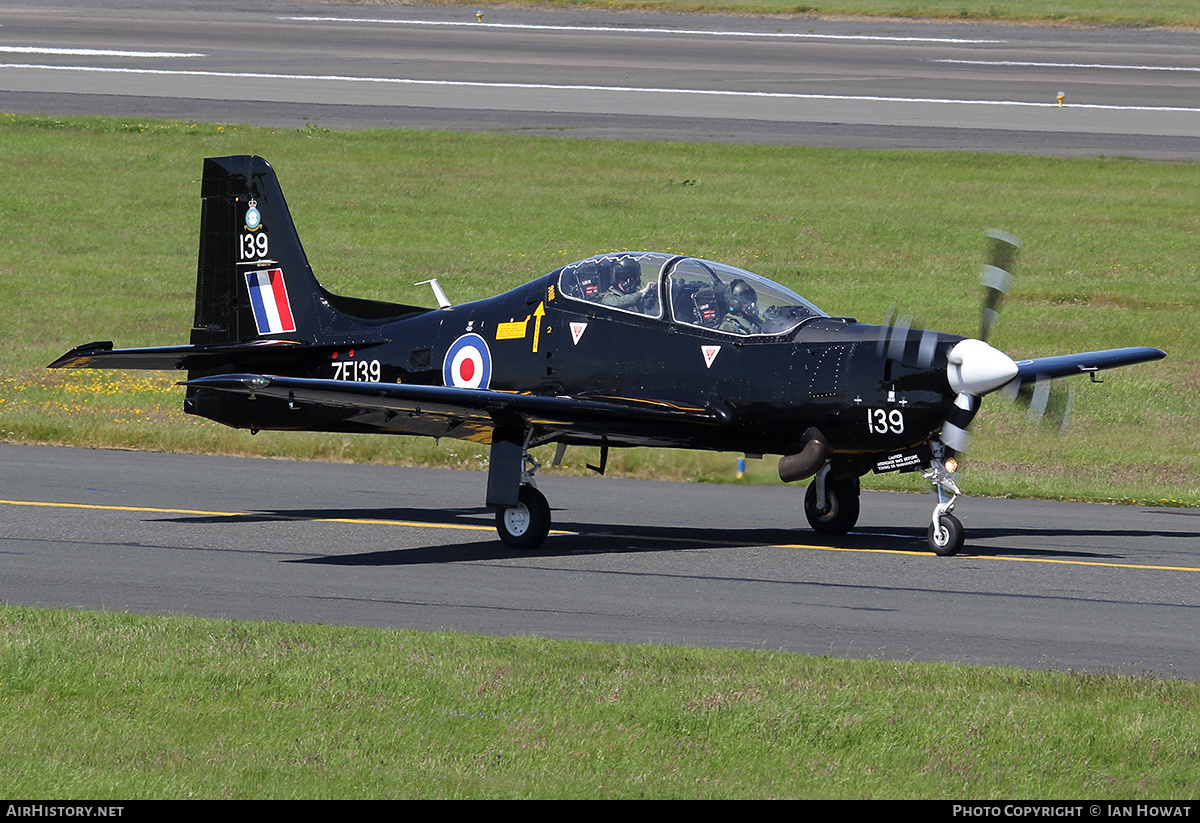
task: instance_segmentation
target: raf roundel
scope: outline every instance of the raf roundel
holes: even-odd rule
[[[485,340],[479,334],[469,333],[460,337],[450,346],[445,358],[443,368],[444,385],[461,388],[486,388],[490,385],[491,371],[491,355]]]

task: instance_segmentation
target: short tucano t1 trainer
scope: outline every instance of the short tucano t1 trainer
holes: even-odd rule
[[[987,299],[980,339],[910,328],[905,320],[872,326],[826,313],[785,287],[740,268],[675,254],[621,251],[573,262],[503,295],[455,306],[431,280],[439,309],[336,296],[320,286],[309,265],[273,169],[259,156],[205,159],[195,313],[190,345],[125,349],[101,341],[78,347],[51,364],[51,368],[186,369],[184,411],[237,428],[395,434],[456,438],[490,444],[486,503],[495,510],[499,537],[510,547],[529,550],[542,544],[550,529],[550,508],[536,486],[532,447],[557,442],[556,464],[568,445],[599,446],[601,474],[611,447],[649,446],[780,455],[779,473],[784,482],[813,478],[805,497],[805,515],[817,533],[842,535],[855,526],[859,512],[859,477],[868,472],[921,470],[939,492],[928,533],[934,553],[953,556],[963,546],[963,526],[951,512],[960,491],[954,481],[955,455],[967,449],[967,430],[985,394],[1032,389],[1033,403],[1043,405],[1050,380],[1163,358],[1160,349],[1137,347],[1015,361],[985,341],[1019,243],[1009,234],[991,231],[992,261],[983,268]]]

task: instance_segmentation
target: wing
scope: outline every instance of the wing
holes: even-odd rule
[[[714,403],[688,406],[664,401],[612,398],[553,396],[412,384],[375,383],[244,374],[231,374],[196,378],[182,384],[192,388],[244,396],[251,400],[262,397],[286,401],[291,408],[310,406],[346,411],[343,421],[364,430],[454,438],[490,442],[494,429],[528,423],[540,432],[540,442],[594,443],[671,446],[691,444],[705,431],[729,423],[730,412]]]
[[[1016,380],[1023,384],[1032,381],[1070,376],[1161,359],[1166,356],[1165,352],[1157,348],[1145,347],[1124,348],[1017,361],[1018,373]]]

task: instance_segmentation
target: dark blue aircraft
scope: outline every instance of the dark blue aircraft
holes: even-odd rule
[[[486,504],[496,510],[499,537],[512,548],[532,549],[544,542],[550,527],[550,506],[536,487],[532,447],[557,442],[556,463],[568,445],[599,446],[601,474],[612,447],[650,446],[780,455],[779,473],[784,482],[813,478],[805,497],[806,519],[821,534],[846,534],[859,518],[859,477],[869,472],[922,470],[940,495],[928,531],[933,551],[952,556],[963,544],[963,527],[951,512],[960,491],[954,482],[955,454],[967,449],[967,429],[985,394],[1046,385],[1047,380],[1162,358],[1155,348],[1127,348],[1015,362],[983,340],[907,328],[903,321],[877,326],[829,315],[785,287],[740,268],[674,254],[623,251],[578,261],[496,297],[456,306],[432,283],[439,309],[335,296],[314,278],[272,167],[260,157],[238,156],[205,160],[195,313],[190,345],[126,350],[103,341],[77,347],[50,367],[187,370],[185,411],[242,429],[377,433],[459,438],[491,445]],[[1006,282],[1016,239],[994,231],[995,259],[984,271],[989,299],[982,339]]]

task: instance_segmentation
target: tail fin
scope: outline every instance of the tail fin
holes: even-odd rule
[[[240,343],[263,339],[290,340],[313,344],[361,338],[367,328],[426,309],[382,302],[338,297],[323,289],[311,270],[273,168],[261,157],[244,155],[205,159],[202,189],[202,208],[195,311],[191,340],[193,345]]]

